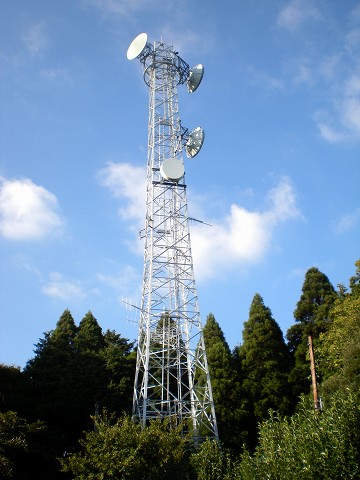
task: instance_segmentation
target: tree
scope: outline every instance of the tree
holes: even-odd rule
[[[0,413],[0,477],[5,479],[7,478],[26,479],[31,478],[32,468],[36,454],[33,443],[33,436],[45,429],[44,426],[40,421],[29,423],[24,419],[18,416],[16,412],[9,411],[4,413]]]
[[[317,338],[322,331],[325,331],[329,323],[329,312],[335,300],[336,296],[334,288],[326,275],[321,272],[315,267],[311,267],[306,273],[301,296],[297,304],[294,314],[295,320],[303,325],[305,334],[310,335]]]
[[[131,406],[131,385],[133,381],[134,371],[131,367],[133,364],[128,358],[134,345],[113,332],[102,333],[101,328],[92,313],[88,312],[77,327],[69,311],[65,310],[58,321],[54,330],[46,333],[36,346],[35,355],[27,364],[24,373],[29,385],[27,418],[31,420],[38,419],[45,421],[48,428],[45,436],[46,448],[49,453],[49,469],[53,468],[47,478],[58,478],[58,465],[56,459],[66,451],[73,451],[84,431],[92,428],[91,416],[100,408],[107,407],[119,413]]]
[[[26,402],[25,398],[26,394],[26,384],[20,368],[18,367],[0,364],[0,412],[5,412],[11,410],[23,413],[26,409]]]
[[[263,299],[259,294],[255,294],[249,312],[249,319],[244,323],[243,342],[239,350],[239,356],[241,361],[243,376],[243,388],[249,401],[252,420],[250,440],[250,446],[254,446],[257,423],[267,418],[269,409],[273,409],[283,414],[290,414],[290,403],[287,380],[290,365],[288,351],[280,327],[273,318],[270,309],[264,305]]]
[[[105,347],[105,342],[103,336],[102,330],[96,319],[93,315],[91,311],[89,311],[80,322],[77,334],[74,343],[76,349],[80,352],[85,353],[89,352],[94,353],[100,350]]]
[[[360,297],[360,259],[358,259],[355,263],[356,271],[355,275],[350,278],[350,285],[351,295],[354,297]]]
[[[116,412],[120,414],[124,412],[130,412],[132,407],[132,401],[134,382],[134,377],[136,365],[136,353],[134,349],[134,342],[130,342],[128,339],[124,338],[113,330],[107,330],[104,335],[105,347],[99,352],[104,364],[106,375],[106,391],[102,397],[102,405],[112,412]]]
[[[91,423],[90,416],[93,415],[99,406],[103,406],[104,395],[107,389],[107,381],[108,381],[104,359],[101,353],[106,344],[101,328],[93,314],[89,311],[80,322],[77,334],[74,340],[74,345],[76,352],[76,360],[71,373],[71,384],[73,384],[72,405],[75,410],[83,428],[91,428]]]
[[[355,263],[356,269],[356,275],[350,278],[350,291],[337,299],[331,311],[332,322],[329,328],[325,333],[321,334],[316,352],[319,359],[319,369],[324,380],[322,384],[322,389],[325,394],[333,391],[344,390],[350,387],[360,392],[360,297],[358,289],[360,274],[360,260]]]
[[[125,415],[117,419],[110,417],[105,412],[97,417],[93,417],[95,426],[94,430],[86,433],[85,439],[80,441],[81,449],[80,453],[70,454],[61,461],[63,472],[71,472],[74,480],[96,479],[151,480],[181,480],[187,478],[188,451],[187,446],[188,439],[180,435],[182,429],[181,425],[177,427],[171,424],[171,420],[160,421],[156,420],[150,422],[148,427],[144,429],[138,424],[131,421],[130,417]]]
[[[320,416],[313,413],[312,407],[303,396],[299,405],[298,412],[290,418],[285,418],[274,414],[260,426],[259,441],[255,454],[251,457],[247,452],[243,455],[239,473],[242,480],[255,480],[264,478],[278,480],[303,480],[314,479],[318,480],[351,479],[359,478],[360,472],[360,409],[356,398],[351,392],[344,395],[337,395],[329,401],[327,407]]]
[[[311,267],[306,273],[302,289],[302,293],[294,312],[294,316],[297,323],[288,329],[287,334],[288,344],[292,353],[293,361],[293,367],[288,379],[292,385],[293,395],[298,398],[301,393],[308,393],[310,386],[309,376],[310,374],[310,365],[308,359],[308,336],[312,335],[314,347],[316,348],[319,335],[327,330],[330,324],[330,310],[337,296],[335,291],[327,276],[321,272],[315,267]]]
[[[76,326],[73,318],[70,311],[67,308],[60,317],[56,325],[56,327],[51,336],[52,337],[52,341],[58,345],[58,347],[62,347],[66,350],[73,350],[75,338],[78,332],[78,328]]]
[[[211,312],[207,318],[203,331],[211,381],[213,395],[220,440],[223,445],[230,448],[237,448],[241,447],[245,440],[246,433],[243,426],[244,414],[244,401],[241,393],[236,370],[232,358],[230,349],[226,341],[222,329]]]
[[[333,321],[329,330],[320,336],[317,352],[320,362],[320,370],[323,375],[324,379],[322,386],[324,392],[348,388],[350,386],[360,392],[360,297],[354,297],[348,296],[342,301],[337,302],[332,311]]]

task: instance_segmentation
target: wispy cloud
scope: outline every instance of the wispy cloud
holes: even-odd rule
[[[61,85],[70,85],[73,83],[73,79],[71,74],[69,70],[66,68],[59,67],[57,68],[50,68],[44,69],[39,72],[42,77],[50,82]]]
[[[321,17],[319,10],[313,5],[311,1],[301,0],[291,0],[287,5],[283,7],[279,13],[277,20],[278,26],[287,30],[293,33],[298,30],[306,21],[311,20],[319,20]]]
[[[31,55],[36,56],[41,56],[48,47],[50,43],[48,37],[46,33],[46,26],[44,22],[41,22],[36,24],[32,25],[23,33],[22,38],[22,42],[26,49]]]
[[[102,15],[107,16],[112,15],[129,16],[130,14],[143,8],[150,4],[150,0],[83,0],[83,5],[87,6],[91,6],[96,8],[100,11]]]
[[[323,138],[331,143],[346,141],[360,140],[360,74],[355,73],[348,77],[343,83],[337,99],[333,101],[334,109],[332,113],[322,111],[315,114],[315,120],[317,121],[318,127]]]
[[[49,276],[49,280],[42,288],[42,292],[47,295],[54,298],[67,301],[74,300],[82,300],[86,296],[82,286],[79,281],[71,280],[64,280],[62,275],[57,272],[52,272]]]
[[[348,30],[343,33],[342,41],[339,42],[339,47],[338,51],[326,57],[320,65],[319,72],[327,83],[327,87],[329,104],[327,108],[323,108],[315,113],[314,117],[321,135],[325,140],[331,143],[360,141],[360,4],[349,13],[348,22]]]
[[[344,214],[334,225],[334,228],[337,233],[341,234],[351,230],[355,228],[359,225],[360,225],[360,207],[356,207],[352,212]]]
[[[295,192],[289,178],[284,177],[276,187],[268,192],[269,207],[263,211],[250,211],[235,204],[231,205],[229,215],[223,219],[217,219],[210,231],[206,231],[200,226],[194,226],[191,230],[192,246],[194,258],[194,264],[197,278],[204,279],[217,277],[234,269],[260,261],[269,250],[274,232],[279,223],[302,216],[297,204]]]
[[[282,91],[284,88],[284,83],[282,79],[275,77],[257,69],[252,66],[247,66],[247,70],[252,80],[255,85],[259,85],[266,88],[270,90],[277,90]]]
[[[296,67],[296,71],[294,76],[293,78],[293,82],[295,85],[299,85],[303,84],[312,85],[314,81],[314,77],[313,70],[310,66],[305,63],[297,63]]]
[[[138,226],[143,224],[144,220],[145,212],[146,173],[144,167],[137,167],[127,163],[117,163],[109,162],[106,167],[102,169],[98,172],[97,177],[101,185],[108,188],[114,197],[124,199],[126,203],[118,209],[121,218],[128,220],[135,220]]]
[[[356,23],[360,23],[360,3],[356,5],[350,13],[350,17],[352,21]]]
[[[10,240],[36,240],[41,239],[55,233],[59,233],[62,229],[64,222],[57,212],[58,204],[56,196],[41,186],[34,184],[30,179],[14,180],[8,180],[4,178],[0,178],[0,232],[3,237]]]
[[[191,52],[192,54],[200,52],[203,54],[206,52],[214,52],[218,47],[217,41],[211,34],[209,31],[203,31],[200,33],[189,28],[184,27],[184,19],[181,19],[181,28],[174,28],[174,25],[162,25],[160,28],[162,38],[164,42],[172,44],[180,54],[183,59],[187,53]],[[155,39],[159,41],[159,38]]]
[[[107,287],[109,287],[117,294],[119,302],[125,297],[130,297],[139,298],[141,293],[139,290],[141,283],[141,278],[139,272],[133,266],[127,265],[115,273],[103,273],[99,272],[96,276],[98,281]]]
[[[319,72],[321,77],[328,81],[332,81],[336,76],[338,72],[341,67],[341,60],[343,56],[343,53],[339,52],[338,53],[326,56],[321,62]]]

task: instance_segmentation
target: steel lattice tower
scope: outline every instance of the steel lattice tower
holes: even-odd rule
[[[133,418],[145,426],[150,419],[170,417],[176,421],[181,421],[192,434],[196,442],[206,437],[218,438],[215,413],[194,275],[189,229],[189,224],[183,156],[183,150],[191,158],[201,149],[204,133],[199,127],[192,132],[181,126],[178,104],[177,85],[187,83],[189,92],[194,91],[200,83],[203,73],[203,65],[198,65],[192,69],[180,58],[171,45],[161,42],[147,43],[147,34],[140,34],[129,46],[127,59],[139,58],[143,66],[145,83],[149,86],[149,107],[146,210],[145,227],[140,234],[145,240],[143,281],[139,325],[136,370],[134,386]]]

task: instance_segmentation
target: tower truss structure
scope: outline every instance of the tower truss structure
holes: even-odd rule
[[[193,269],[185,179],[184,152],[194,157],[201,147],[203,136],[202,128],[190,132],[182,126],[179,113],[177,86],[186,83],[190,92],[196,89],[202,77],[196,79],[194,75],[199,73],[199,65],[191,70],[188,64],[182,60],[172,46],[161,42],[147,43],[147,34],[140,34],[131,44],[128,51],[128,59],[138,58],[143,66],[144,80],[149,88],[149,112],[145,228],[140,232],[145,241],[143,278],[137,348],[137,358],[133,402],[133,418],[145,426],[150,419],[169,417],[191,431],[195,440],[200,442],[204,437],[218,438],[215,412]]]

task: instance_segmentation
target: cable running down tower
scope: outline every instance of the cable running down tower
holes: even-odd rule
[[[203,66],[199,64],[192,68],[174,51],[173,47],[162,42],[148,43],[147,34],[143,33],[135,38],[128,48],[127,55],[128,60],[138,58],[143,66],[144,80],[149,88],[149,109],[146,207],[145,227],[141,235],[145,240],[143,282],[139,324],[136,368],[133,403],[133,418],[145,426],[150,419],[169,417],[185,425],[197,442],[207,437],[218,439],[217,426],[194,275],[190,239],[183,150],[190,159],[200,151],[204,138],[204,131],[199,127],[190,132],[181,125],[178,104],[177,85],[186,83],[189,93],[196,91],[203,77]]]

